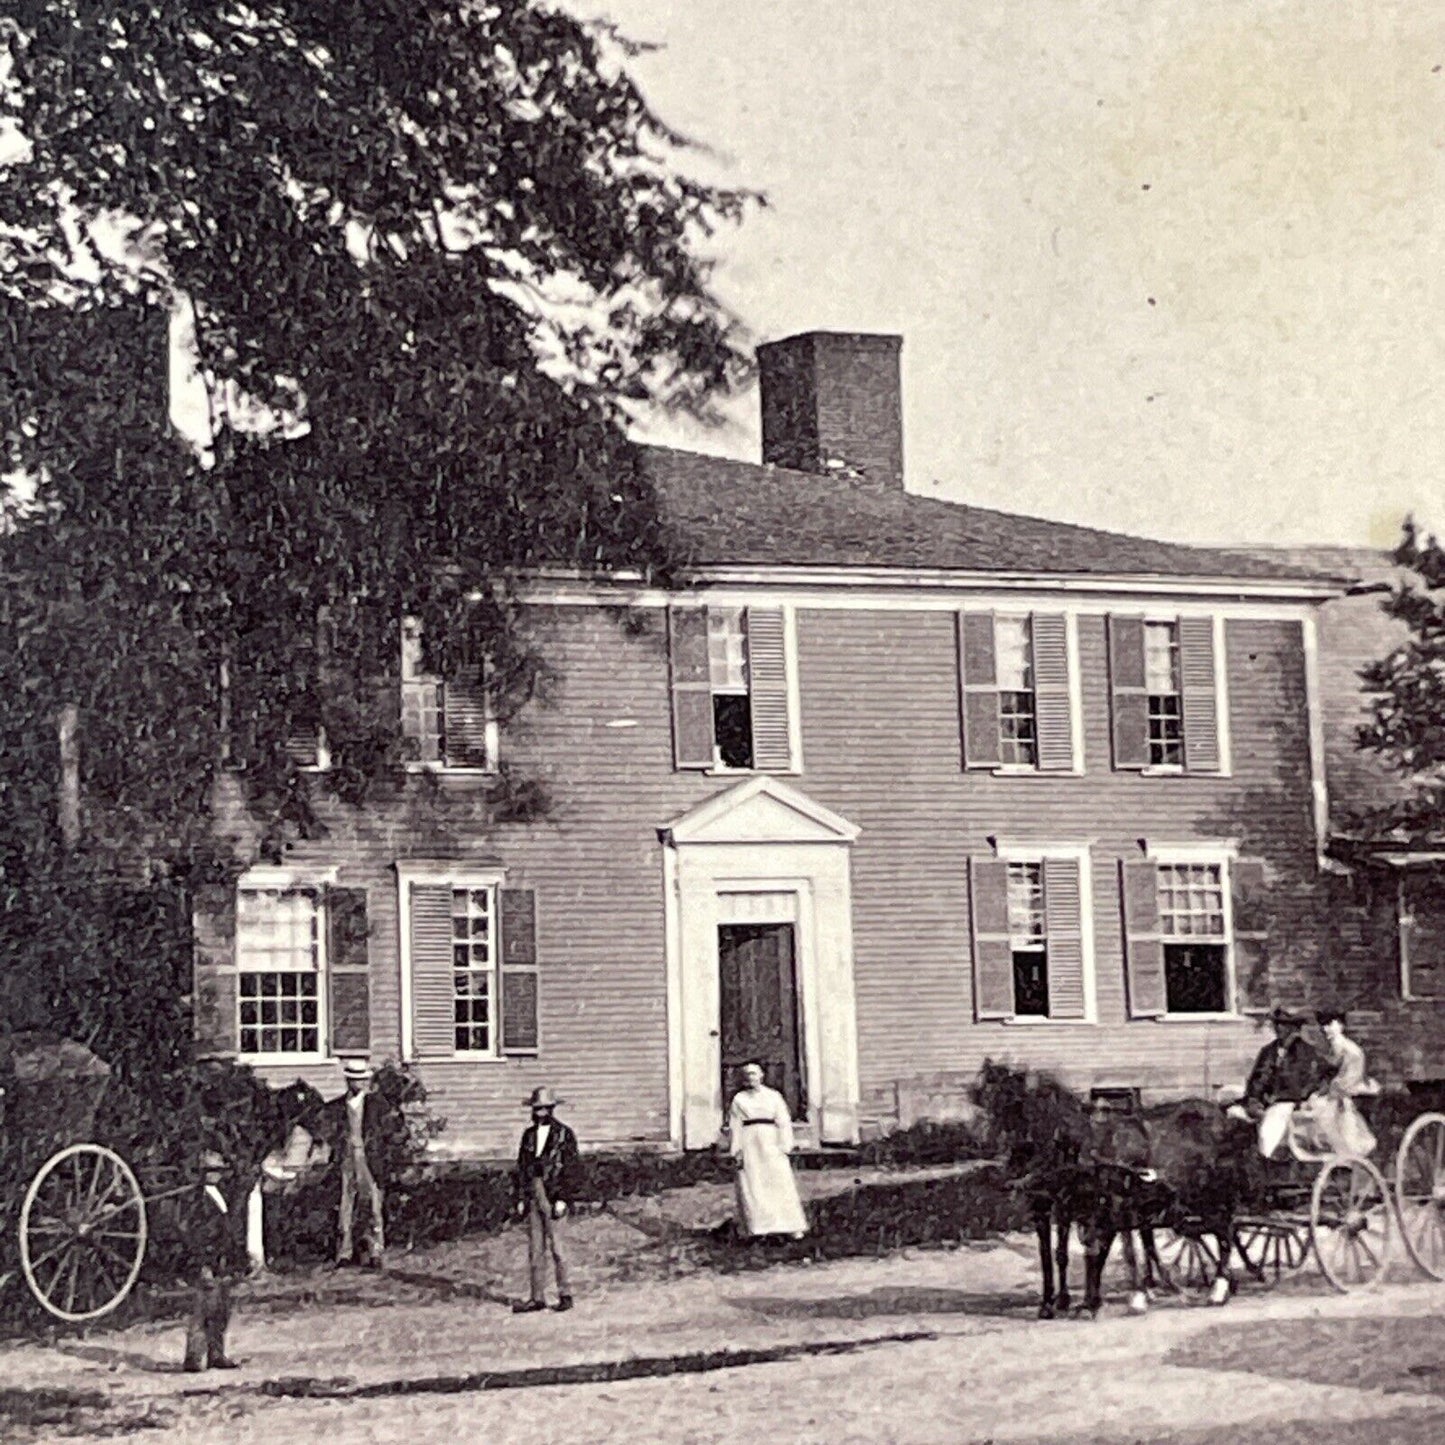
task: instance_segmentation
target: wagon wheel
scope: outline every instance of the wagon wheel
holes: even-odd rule
[[[1406,1249],[1419,1268],[1436,1280],[1445,1280],[1445,1115],[1428,1112],[1412,1122],[1405,1134],[1397,1154],[1395,1184],[1397,1206]]]
[[[147,1240],[145,1203],[136,1177],[122,1158],[103,1146],[79,1143],[56,1153],[40,1168],[24,1196],[19,1225],[21,1264],[25,1280],[38,1302],[52,1315],[68,1323],[97,1319],[115,1309],[127,1296],[140,1272]]]
[[[1386,1183],[1376,1167],[1367,1160],[1351,1158],[1330,1158],[1322,1167],[1312,1192],[1310,1236],[1315,1255],[1328,1282],[1340,1293],[1372,1284],[1381,1278],[1388,1262],[1391,1204]]]
[[[1248,1270],[1251,1280],[1271,1289],[1284,1278],[1298,1271],[1308,1258],[1311,1237],[1303,1223],[1285,1219],[1251,1219],[1238,1223],[1235,1234],[1235,1245]]]
[[[1220,1265],[1220,1252],[1216,1241],[1192,1222],[1184,1222],[1179,1229],[1166,1235],[1158,1249],[1158,1260],[1166,1285],[1175,1292],[1190,1297],[1202,1298],[1208,1294],[1219,1273]]]

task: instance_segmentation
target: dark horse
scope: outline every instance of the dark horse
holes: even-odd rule
[[[1102,1274],[1115,1238],[1122,1238],[1131,1279],[1131,1309],[1144,1309],[1149,1286],[1159,1280],[1171,1283],[1158,1258],[1152,1231],[1161,1227],[1214,1236],[1219,1246],[1210,1297],[1221,1304],[1232,1288],[1230,1269],[1236,1211],[1256,1183],[1251,1162],[1252,1130],[1235,1128],[1212,1101],[1187,1100],[1127,1113],[1093,1108],[1048,1074],[1029,1074],[988,1060],[973,1093],[986,1129],[986,1144],[1001,1161],[1006,1176],[1026,1198],[1039,1243],[1042,1280],[1041,1319],[1069,1310],[1068,1250],[1070,1230],[1077,1224],[1086,1254],[1085,1308],[1097,1315],[1102,1301]],[[1135,1246],[1136,1233],[1143,1248],[1143,1270]]]

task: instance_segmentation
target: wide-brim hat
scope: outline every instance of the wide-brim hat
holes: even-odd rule
[[[528,1098],[524,1101],[527,1106],[534,1109],[541,1108],[555,1108],[565,1102],[556,1095],[549,1087],[539,1086],[532,1091]]]
[[[199,1162],[202,1171],[223,1171],[228,1167],[225,1158],[219,1153],[213,1150],[206,1150],[201,1153]]]
[[[1277,1005],[1268,1016],[1271,1023],[1283,1026],[1303,1027],[1307,1020],[1303,1015]]]
[[[343,1076],[346,1081],[366,1081],[372,1078],[372,1069],[367,1059],[347,1059],[343,1066]]]

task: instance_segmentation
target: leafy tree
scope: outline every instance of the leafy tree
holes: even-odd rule
[[[315,825],[315,787],[356,803],[400,783],[393,668],[400,615],[420,617],[428,663],[449,677],[483,670],[502,722],[549,678],[519,608],[519,582],[543,566],[666,577],[680,561],[623,424],[638,407],[680,408],[704,418],[747,369],[736,323],[710,290],[709,239],[757,198],[690,178],[689,143],[654,114],[627,71],[638,50],[610,27],[534,0],[0,0],[0,480],[0,655],[0,943],[10,958],[6,1014],[41,1011],[75,1032],[124,1031],[122,998],[153,980],[114,943],[130,923],[97,859],[146,856],[181,884],[238,865],[216,846],[209,810],[225,746],[232,746],[263,850]],[[210,413],[210,446],[198,457],[162,426],[165,328],[172,314],[190,325]],[[87,853],[56,833],[57,717],[78,708]],[[62,953],[107,992],[100,1019],[73,1017],[76,994],[44,971]],[[334,764],[321,780],[299,776],[285,742],[320,725]],[[512,780],[512,799],[545,794]]]
[[[1407,521],[1392,560],[1415,575],[1393,588],[1381,605],[1385,613],[1408,630],[1408,636],[1386,656],[1370,664],[1360,673],[1371,700],[1371,720],[1359,731],[1359,747],[1374,752],[1411,785],[1404,797],[1380,807],[1357,820],[1363,834],[1409,842],[1438,842],[1445,829],[1445,550],[1434,536],[1424,536],[1413,521]]]
[[[397,758],[397,731],[377,683],[403,610],[421,618],[428,661],[449,676],[484,666],[502,720],[547,680],[519,622],[516,581],[540,566],[664,575],[679,561],[621,423],[640,404],[707,414],[745,370],[736,324],[709,290],[708,237],[740,216],[751,197],[691,180],[683,169],[688,143],[654,115],[626,70],[637,49],[606,24],[586,23],[541,0],[182,0],[117,8],[107,0],[2,0],[0,38],[0,171],[0,294],[12,343],[0,390],[8,464],[35,485],[0,552],[8,584],[4,670],[21,691],[6,734],[48,752],[58,707],[80,705],[90,821],[148,829],[172,859],[201,849],[219,725],[222,662],[251,805],[272,830],[307,826],[309,793],[286,762],[285,739],[322,724],[335,763],[327,784],[357,802]],[[139,305],[187,312],[216,430],[206,466],[136,415],[134,380],[156,371],[153,330],[117,324]]]

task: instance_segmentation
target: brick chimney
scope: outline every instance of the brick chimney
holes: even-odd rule
[[[760,380],[763,461],[777,466],[823,474],[856,475],[882,486],[901,489],[904,485],[900,361],[902,338],[894,335],[818,332],[803,333],[759,346],[757,353]]]

